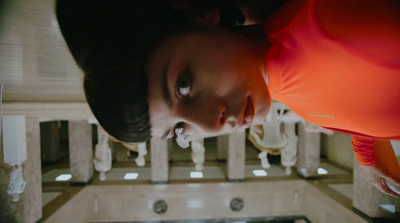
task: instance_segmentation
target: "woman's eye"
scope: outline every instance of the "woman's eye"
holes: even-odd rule
[[[179,97],[185,97],[189,95],[191,90],[191,76],[189,73],[188,69],[185,69],[185,70],[178,78],[176,85],[176,90]]]
[[[183,134],[185,131],[184,124],[183,122],[179,122],[175,127],[174,132],[175,133],[175,137],[179,135],[183,135]]]

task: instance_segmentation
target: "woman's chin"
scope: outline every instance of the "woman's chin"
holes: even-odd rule
[[[252,125],[256,125],[260,124],[265,121],[266,118],[270,110],[270,103],[267,104],[269,105],[266,105],[261,108],[257,110],[256,114],[257,114],[254,118],[252,124]]]
[[[257,117],[254,118],[252,124],[251,122],[251,126],[258,125],[262,124],[265,120],[266,118],[266,113],[264,118],[260,118],[263,116]]]

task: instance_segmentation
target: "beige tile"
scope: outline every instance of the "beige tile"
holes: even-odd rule
[[[43,192],[42,195],[42,206],[45,206],[46,205],[53,200],[62,193],[60,192]]]
[[[308,219],[312,222],[324,223],[339,222],[350,222],[354,223],[363,222],[367,222],[361,217],[355,214],[352,210],[345,207],[341,204],[319,190],[310,183],[306,184],[304,194],[307,196],[303,196],[304,202],[303,200],[304,208],[304,213]]]
[[[292,181],[289,183],[275,182],[231,183],[185,184],[161,185],[145,185],[94,187],[95,199],[98,200],[98,210],[92,220],[97,221],[105,220],[122,221],[170,220],[230,218],[238,218],[274,216],[284,216],[297,215],[301,213],[300,197],[297,203],[294,202],[295,194],[299,193],[297,188],[302,181]],[[168,203],[168,208],[167,212],[161,215],[155,213],[152,209],[153,203],[160,199],[164,200]],[[241,211],[237,212],[232,211],[229,207],[231,199],[237,197],[243,199],[244,203],[244,207]]]
[[[93,196],[93,192],[90,187],[86,187],[75,195],[75,196],[68,200],[64,201],[66,203],[61,207],[54,213],[43,221],[46,223],[69,223],[73,222],[80,223],[87,222],[91,219],[94,212],[95,205]]]

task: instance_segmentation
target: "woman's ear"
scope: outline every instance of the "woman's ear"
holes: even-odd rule
[[[218,9],[214,8],[205,10],[204,11],[199,13],[200,14],[194,17],[195,21],[198,25],[205,26],[218,26],[218,25],[220,21],[220,13]]]

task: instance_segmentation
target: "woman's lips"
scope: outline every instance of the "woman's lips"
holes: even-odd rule
[[[248,97],[247,102],[247,103],[244,115],[244,120],[243,124],[247,126],[247,127],[251,127],[250,126],[253,120],[255,111],[253,102],[250,97]]]

